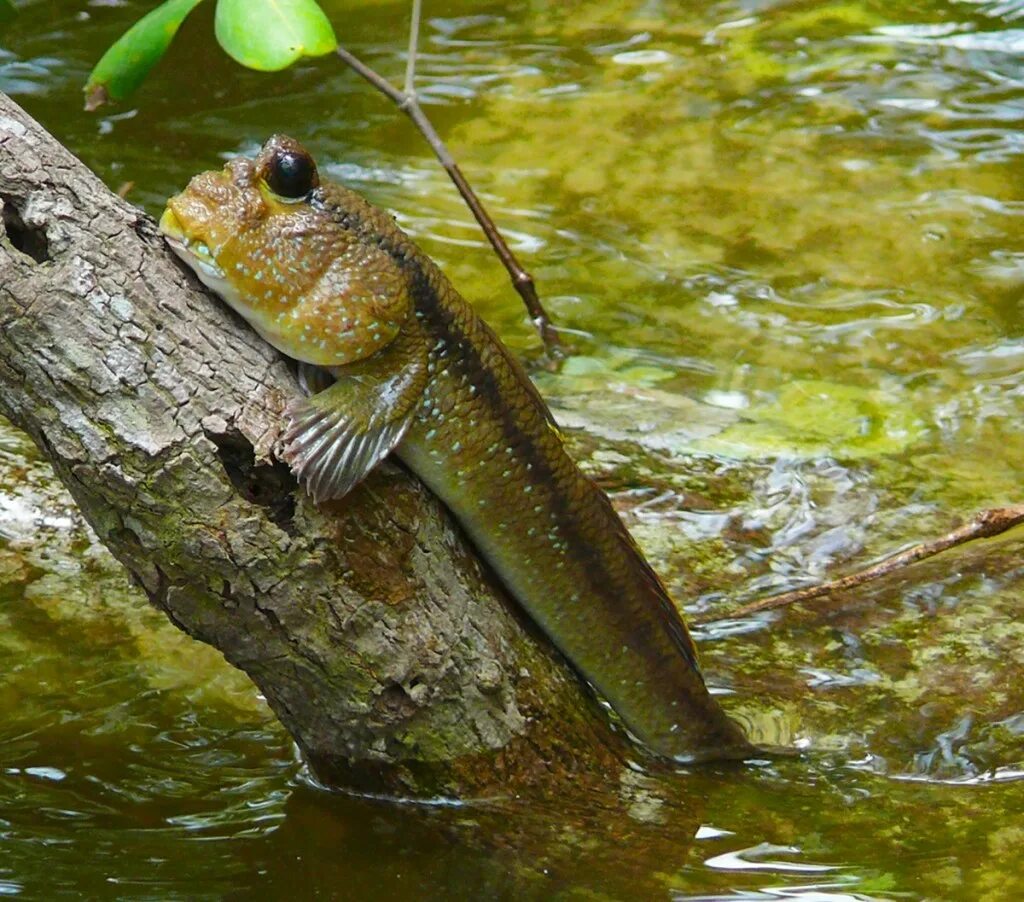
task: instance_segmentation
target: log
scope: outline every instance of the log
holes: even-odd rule
[[[525,622],[477,560],[440,504],[408,473],[388,462],[346,499],[317,508],[274,456],[284,406],[299,391],[291,365],[202,288],[165,247],[151,218],[111,192],[23,110],[0,93],[0,412],[35,440],[95,531],[157,607],[189,635],[218,649],[230,663],[248,673],[293,738],[317,779],[333,787],[405,797],[470,797],[589,779],[619,769],[626,748],[591,695],[547,642]]]

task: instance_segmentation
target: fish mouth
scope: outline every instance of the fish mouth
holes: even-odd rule
[[[193,270],[204,285],[224,300],[244,317],[248,318],[248,306],[235,286],[231,284],[224,271],[217,263],[206,243],[188,237],[179,218],[172,209],[173,197],[159,220],[159,229],[173,252]]]
[[[206,279],[224,281],[224,272],[216,262],[206,242],[190,239],[186,234],[181,222],[169,205],[162,214],[158,228],[173,251],[194,270],[203,282],[213,287]]]

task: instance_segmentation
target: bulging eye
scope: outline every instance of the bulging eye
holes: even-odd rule
[[[292,150],[279,150],[270,160],[267,167],[266,183],[275,194],[284,199],[297,200],[304,198],[318,183],[316,166],[311,157],[305,152]]]

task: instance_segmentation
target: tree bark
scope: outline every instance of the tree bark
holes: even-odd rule
[[[531,783],[597,777],[621,762],[623,746],[586,690],[547,643],[524,623],[474,557],[440,505],[407,472],[386,463],[345,500],[318,508],[298,490],[288,470],[274,459],[282,409],[299,390],[288,363],[208,294],[166,249],[150,218],[113,194],[12,101],[0,94],[0,410],[38,444],[98,535],[160,609],[182,630],[213,646],[251,677],[299,746],[317,778],[330,785],[402,796],[469,796],[512,791]]]

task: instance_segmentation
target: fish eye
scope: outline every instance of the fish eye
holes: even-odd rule
[[[273,154],[267,165],[266,182],[269,188],[282,199],[293,200],[303,199],[318,183],[316,166],[309,154],[301,151],[283,149]]]

